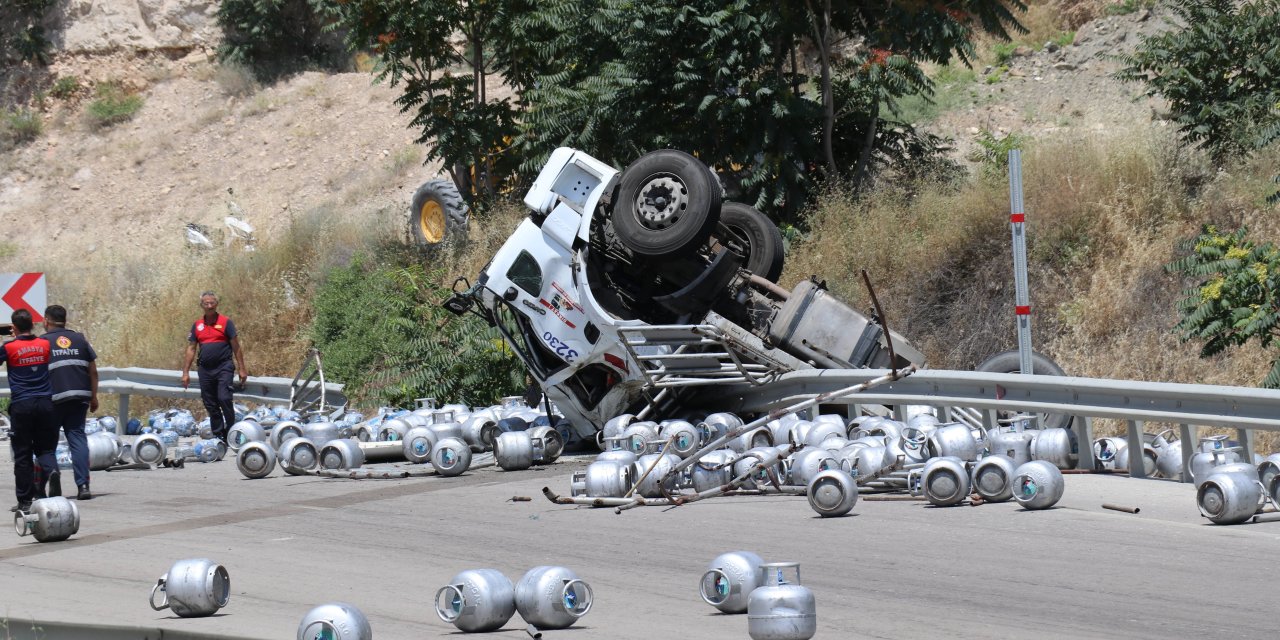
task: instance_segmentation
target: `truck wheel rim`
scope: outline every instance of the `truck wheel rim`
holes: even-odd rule
[[[635,210],[639,221],[644,227],[655,230],[660,230],[674,225],[687,208],[689,199],[686,186],[677,178],[669,174],[658,174],[651,177],[640,191],[637,197]]]
[[[420,231],[424,239],[430,243],[438,243],[443,240],[445,231],[445,215],[442,206],[437,202],[429,200],[421,207],[418,220]]]

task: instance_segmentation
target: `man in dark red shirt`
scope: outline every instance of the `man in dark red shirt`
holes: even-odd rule
[[[185,389],[189,386],[189,370],[198,353],[198,375],[202,400],[210,417],[210,427],[215,437],[226,442],[228,429],[235,423],[232,382],[238,366],[241,388],[246,383],[248,375],[235,326],[230,319],[217,312],[218,298],[213,291],[205,291],[200,298],[203,315],[192,325],[185,354],[181,381]]]
[[[9,409],[16,495],[18,503],[11,511],[27,511],[34,499],[43,498],[46,494],[44,485],[49,474],[58,469],[55,454],[58,437],[58,428],[54,420],[54,411],[48,367],[51,349],[49,342],[32,334],[34,324],[30,310],[20,309],[12,314],[11,319],[16,336],[0,348],[0,362],[6,363],[11,394]],[[33,453],[38,461],[40,468],[38,475],[33,466]],[[60,486],[51,486],[50,494],[60,495]]]

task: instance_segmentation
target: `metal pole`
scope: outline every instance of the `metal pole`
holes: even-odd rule
[[[1016,148],[1008,152],[1011,213],[1010,217],[1012,236],[1015,279],[1015,310],[1017,323],[1020,371],[1025,374],[1033,373],[1031,353],[1032,351],[1025,226],[1025,210],[1023,198],[1021,151]]]
[[[1179,431],[1181,443],[1182,463],[1182,482],[1187,483],[1192,483],[1193,481],[1190,475],[1190,459],[1195,452],[1195,447],[1196,443],[1193,437],[1191,426],[1187,424],[1179,424]]]
[[[119,394],[119,400],[118,409],[119,413],[117,421],[117,427],[116,431],[117,435],[125,435],[127,424],[129,420],[129,394]]]
[[[1130,477],[1146,478],[1145,464],[1144,439],[1142,434],[1143,422],[1138,420],[1128,420],[1128,445]]]

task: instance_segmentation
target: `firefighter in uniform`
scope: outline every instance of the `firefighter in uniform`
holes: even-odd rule
[[[33,500],[46,497],[45,483],[50,472],[57,469],[55,451],[58,440],[58,431],[54,421],[54,412],[49,374],[50,342],[32,334],[34,324],[31,312],[26,309],[18,309],[11,316],[15,337],[0,348],[0,362],[6,363],[11,396],[9,411],[11,426],[10,435],[14,466],[15,488],[18,503],[11,511],[28,511]],[[49,495],[61,495],[60,487],[55,483],[49,487]],[[38,472],[33,466],[33,454],[39,463]]]
[[[92,498],[89,486],[90,478],[88,445],[85,432],[86,414],[98,411],[98,375],[95,351],[83,334],[66,328],[67,310],[60,305],[52,305],[45,309],[44,333],[42,337],[51,345],[49,372],[56,425],[65,433],[72,460],[78,500],[88,500]]]
[[[235,423],[232,382],[238,367],[241,388],[246,383],[248,376],[235,326],[229,318],[217,312],[218,298],[213,291],[204,291],[199,300],[204,313],[192,326],[185,355],[181,380],[185,389],[189,386],[189,371],[193,361],[197,362],[201,397],[210,419],[210,427],[215,437],[226,442],[228,429]]]

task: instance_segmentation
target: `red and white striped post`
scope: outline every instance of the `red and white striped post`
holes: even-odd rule
[[[1021,373],[1033,374],[1031,336],[1031,310],[1029,299],[1025,223],[1026,219],[1023,195],[1021,156],[1020,150],[1012,149],[1008,156],[1011,211],[1010,220],[1012,236],[1015,280],[1015,308],[1018,336],[1019,361]]]

